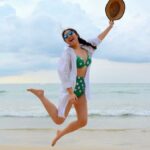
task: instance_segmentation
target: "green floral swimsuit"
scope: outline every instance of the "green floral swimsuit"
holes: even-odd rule
[[[84,77],[77,76],[76,79],[76,85],[74,91],[74,92],[78,98],[79,97],[83,94],[84,94],[85,90],[85,84]],[[88,54],[86,62],[84,62],[84,59],[79,56],[78,55],[76,61],[77,67],[77,68],[81,68],[85,66],[87,66],[88,67],[91,63],[92,61],[89,55]]]

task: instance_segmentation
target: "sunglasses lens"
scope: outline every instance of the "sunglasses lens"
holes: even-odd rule
[[[66,39],[70,36],[74,34],[74,32],[73,31],[69,31],[68,33],[64,35],[64,39]]]
[[[64,39],[67,39],[68,37],[66,33],[64,36]]]
[[[72,35],[73,35],[73,33],[75,32],[71,31],[67,34]]]

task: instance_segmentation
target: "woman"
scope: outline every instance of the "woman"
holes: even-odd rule
[[[45,97],[44,92],[43,90],[37,89],[27,89],[39,98],[52,119],[56,124],[62,124],[65,120],[68,115],[70,110],[72,106],[74,106],[77,116],[77,120],[74,121],[69,124],[66,128],[62,130],[58,130],[56,136],[52,142],[52,146],[54,146],[58,140],[59,139],[63,136],[80,128],[85,126],[87,123],[88,116],[87,109],[87,99],[89,99],[89,71],[91,62],[91,58],[94,52],[98,45],[105,37],[111,29],[113,26],[113,21],[110,21],[108,27],[99,35],[96,38],[89,41],[88,42],[80,38],[79,34],[75,30],[70,28],[63,31],[62,36],[64,40],[68,45],[68,46],[63,53],[62,57],[60,59],[58,71],[62,85],[62,92],[60,98],[60,103],[58,107],[58,108],[50,101]]]

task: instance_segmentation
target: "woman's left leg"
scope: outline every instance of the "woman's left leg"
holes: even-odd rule
[[[87,101],[85,95],[83,95],[79,97],[77,102],[74,106],[77,114],[77,120],[72,122],[64,129],[60,131],[58,129],[57,134],[56,136],[52,142],[52,146],[54,146],[58,139],[59,139],[66,134],[67,134],[76,130],[86,125],[87,123],[88,114],[87,111]]]

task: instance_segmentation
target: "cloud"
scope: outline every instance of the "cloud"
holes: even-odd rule
[[[22,53],[14,54],[16,53],[4,53],[6,54],[1,54],[0,57],[1,62],[0,65],[0,76],[6,76],[23,74],[31,71],[33,72],[37,72],[39,70],[47,70],[56,69],[57,65],[58,59],[57,57],[50,57],[45,55],[35,54],[34,53],[34,58],[32,55],[28,55],[28,58],[26,54]]]
[[[10,84],[11,83],[13,84],[20,83],[18,84],[23,83],[60,83],[60,78],[59,80],[58,74],[56,70],[43,70],[45,69],[42,70],[25,72],[24,74],[18,75],[14,75],[2,77],[0,79],[0,83],[3,84],[3,83],[6,84],[6,83]]]
[[[1,53],[0,57],[1,61],[0,66],[0,76],[20,74],[30,71],[35,71],[45,69],[52,69],[56,68],[58,58],[60,55],[65,45],[61,37],[61,32],[64,28],[71,27],[75,28],[81,35],[85,39],[93,37],[99,34],[108,24],[107,19],[104,13],[104,7],[105,5],[103,0],[101,7],[98,0],[90,2],[84,1],[76,1],[79,3],[73,3],[66,0],[57,0],[53,1],[47,0],[24,0],[20,1],[16,0],[3,0],[3,3],[0,7],[0,49]],[[113,29],[102,43],[98,49],[94,56],[98,59],[104,59],[122,62],[137,62],[139,63],[150,62],[150,53],[149,49],[150,45],[149,40],[150,30],[148,27],[149,16],[146,5],[142,4],[142,7],[134,1],[126,1],[127,6],[126,12],[124,16],[121,20],[116,22]],[[100,6],[102,10],[98,10]],[[95,8],[93,11],[93,7]],[[132,9],[131,4],[133,7]]]
[[[83,32],[83,36],[91,35],[91,34],[95,35],[95,30],[88,30],[90,29],[94,29],[95,27],[93,23],[91,23],[88,17],[82,9],[78,5],[67,3],[65,3],[60,0],[52,1],[47,0],[43,1],[39,1],[39,3],[36,3],[36,6],[29,17],[25,19],[18,17],[18,13],[17,13],[12,16],[12,14],[6,18],[7,17],[3,16],[3,22],[1,22],[1,26],[6,29],[0,30],[5,38],[1,39],[1,46],[4,51],[8,51],[14,49],[18,51],[23,48],[26,47],[32,48],[38,50],[46,47],[50,48],[54,51],[53,55],[57,55],[60,51],[58,52],[53,50],[57,48],[62,48],[63,44],[62,45],[63,42],[61,38],[61,32],[63,28],[70,27],[74,27],[78,30]],[[11,0],[7,1],[7,3],[8,4],[9,1],[10,8],[17,12],[20,5],[22,7],[23,2],[25,5],[25,9],[27,6],[27,2],[25,1],[21,1],[21,5],[19,1],[14,1],[16,5],[13,4]],[[5,9],[4,5],[1,8]],[[31,2],[32,6],[33,0]],[[18,2],[19,4],[16,3]],[[30,4],[29,2],[28,5]]]
[[[132,16],[128,17],[128,20],[124,21],[120,28],[116,23],[116,25],[113,30],[112,30],[110,35],[104,44],[105,44],[105,47],[102,49],[106,49],[97,57],[99,57],[115,61],[130,62],[139,62],[137,63],[144,62],[150,62],[150,42],[149,44],[150,36],[150,29],[147,28],[148,24],[148,18],[150,18],[150,17],[148,14],[144,16],[142,14],[138,14],[138,18],[136,15],[130,15]]]
[[[5,6],[4,4],[4,6],[0,8],[0,17],[6,17],[11,15],[15,15],[16,13],[16,12],[11,6],[6,4]]]
[[[20,74],[27,71],[39,69],[52,69],[57,66],[50,60],[57,60],[61,53],[64,48],[64,43],[61,37],[62,28],[60,30],[60,25],[64,27],[68,27],[73,26],[81,30],[80,25],[84,31],[86,30],[83,24],[87,24],[88,27],[94,28],[93,24],[92,24],[88,18],[80,8],[78,5],[74,5],[65,3],[59,0],[53,1],[46,0],[44,2],[40,0],[32,13],[29,18],[22,18],[18,17],[17,13],[17,8],[8,3],[0,7],[0,9],[4,12],[1,18],[0,26],[0,30],[1,38],[0,36],[1,57],[7,58],[7,61],[1,58],[1,71],[0,75],[2,76],[7,75]],[[80,18],[82,21],[78,22]]]
[[[110,61],[102,59],[101,60],[97,59],[93,59],[93,64],[91,68],[91,81],[94,83],[150,83],[150,72],[149,67],[150,69],[150,63],[130,63],[120,62]]]
[[[140,1],[139,0],[138,4],[136,0],[128,1],[130,0],[124,0],[126,5],[126,8],[125,13],[122,19],[118,21],[116,21],[113,29],[112,30],[103,42],[100,49],[103,51],[101,51],[96,53],[95,57],[98,58],[106,59],[115,61],[128,62],[137,62],[139,63],[150,62],[150,42],[149,44],[150,36],[150,28],[148,28],[149,20],[150,17],[149,12],[149,8],[150,2],[146,0]],[[108,22],[105,12],[105,8],[107,1],[98,1],[100,0],[91,1],[87,2],[87,0],[72,0],[71,3],[79,4],[81,8],[85,11],[87,15],[89,15],[90,19],[95,23],[97,28],[101,28],[102,31],[107,25],[107,20]],[[71,2],[68,0],[63,0],[69,2]]]

